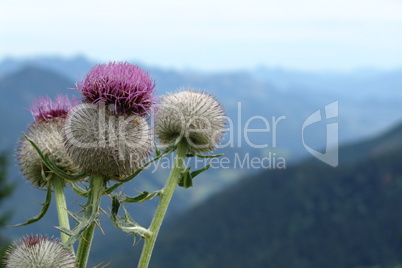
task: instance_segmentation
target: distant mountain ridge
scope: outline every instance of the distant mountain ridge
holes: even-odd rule
[[[402,150],[402,123],[399,123],[392,128],[382,134],[370,139],[364,140],[360,142],[353,144],[347,144],[341,147],[340,154],[340,158],[343,163],[355,162],[364,159],[368,157],[376,157],[391,153],[397,152]]]
[[[56,57],[41,57],[17,59],[9,58],[0,63],[0,77],[9,75],[18,71],[26,67],[37,67],[41,69],[52,70],[50,71],[55,72],[73,81],[82,78],[86,73],[95,63],[82,56],[78,56],[71,58],[63,58],[54,56]]]
[[[330,92],[337,92],[341,94],[346,94],[351,98],[376,98],[383,99],[400,98],[402,94],[402,67],[398,69],[385,71],[385,70],[364,69],[352,71],[347,73],[325,72],[308,72],[260,67],[250,71],[249,72],[251,76],[261,81],[267,81],[274,85],[279,90],[285,91],[297,88],[301,88],[317,93],[325,91]],[[364,91],[355,90],[361,87]]]
[[[397,123],[402,117],[399,107],[402,100],[402,69],[387,71],[363,70],[349,74],[335,73],[312,73],[290,70],[263,68],[233,72],[223,72],[209,73],[193,71],[177,71],[173,69],[163,69],[146,65],[142,63],[134,62],[149,71],[156,80],[160,94],[174,91],[179,88],[191,86],[200,89],[204,89],[216,94],[219,99],[224,99],[227,106],[236,106],[238,101],[244,99],[245,106],[243,110],[246,116],[261,115],[268,117],[272,115],[278,116],[283,115],[287,116],[289,123],[287,127],[295,126],[299,128],[291,131],[300,131],[300,122],[289,122],[303,115],[307,116],[315,110],[333,101],[338,100],[340,107],[340,117],[342,125],[340,138],[342,142],[368,137]],[[10,58],[0,63],[0,79],[28,66],[33,66],[59,73],[74,82],[81,79],[92,66],[99,62],[80,56],[69,58],[56,57],[39,57],[28,59],[16,59]],[[321,148],[326,144],[321,142]],[[287,147],[287,142],[282,145]],[[303,150],[302,146],[297,150]],[[247,107],[250,102],[251,106]]]
[[[389,129],[381,133],[365,139],[356,142],[348,143],[341,145],[339,149],[339,165],[346,165],[355,164],[358,162],[367,160],[369,158],[374,158],[379,157],[384,155],[402,151],[402,122],[398,123]],[[317,159],[312,157],[309,157],[300,162],[303,164],[312,165],[320,165],[323,163]]]

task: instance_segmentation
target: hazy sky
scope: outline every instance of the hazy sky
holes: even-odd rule
[[[383,68],[388,69],[402,67],[402,0],[340,0],[334,1],[310,0],[246,0],[205,0],[201,1],[179,0],[70,0],[66,1],[50,0],[0,0],[0,61],[8,56],[21,57],[43,55],[53,55],[72,56],[81,54],[96,60],[137,60],[147,64],[179,68],[193,68],[205,70],[213,70],[251,68],[260,65],[302,69],[324,69],[347,70],[366,67]]]

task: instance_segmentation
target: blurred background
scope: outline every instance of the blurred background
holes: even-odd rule
[[[183,87],[205,90],[215,95],[222,102],[230,121],[220,153],[224,153],[228,164],[215,166],[195,179],[194,187],[176,192],[158,240],[150,267],[318,267],[391,268],[402,267],[402,94],[402,0],[278,1],[209,1],[158,0],[142,1],[95,1],[1,0],[0,5],[0,123],[0,169],[0,249],[23,235],[38,233],[59,236],[55,228],[58,224],[54,205],[40,222],[24,227],[14,228],[5,226],[23,222],[39,213],[46,192],[31,188],[19,172],[14,154],[17,142],[32,119],[29,110],[32,100],[43,95],[55,96],[60,93],[79,96],[73,88],[95,64],[113,61],[128,61],[148,70],[156,82],[159,96]],[[135,267],[141,250],[141,241],[116,230],[108,219],[110,200],[105,196],[103,203],[102,227],[105,233],[97,229],[89,266],[110,263],[108,267]],[[153,166],[130,184],[123,187],[127,194],[160,189],[167,177],[169,169]],[[147,227],[158,200],[126,206],[136,221]],[[337,151],[337,165],[329,165],[312,156],[306,148],[322,154]],[[68,208],[77,212],[80,208],[73,192],[67,191]],[[318,110],[323,119],[306,128],[305,121]],[[331,119],[325,106],[338,103]],[[327,133],[328,124],[337,125],[336,133]],[[328,136],[338,138],[330,140],[330,148],[326,148]]]

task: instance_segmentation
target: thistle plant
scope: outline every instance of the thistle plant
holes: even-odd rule
[[[42,154],[46,154],[48,160],[52,162],[56,168],[62,170],[66,173],[77,172],[77,168],[68,154],[65,148],[62,136],[63,127],[68,113],[73,106],[77,104],[74,98],[71,102],[67,96],[58,95],[53,102],[49,97],[41,97],[34,101],[30,110],[35,121],[28,126],[28,131],[24,138],[20,139],[17,149],[17,156],[21,170],[31,184],[39,188],[47,188],[47,194],[46,201],[43,205],[43,210],[38,216],[21,225],[26,225],[40,220],[46,212],[50,204],[51,194],[51,188],[53,187],[57,205],[57,209],[60,226],[63,228],[70,229],[66,203],[64,192],[65,180],[61,177],[51,171],[50,167],[46,165],[41,156],[36,149],[40,150]],[[67,242],[68,236],[62,232],[61,237],[63,242]],[[32,146],[31,142],[36,143],[36,148]]]
[[[192,185],[192,178],[204,170],[196,171],[190,174],[190,169],[184,168],[184,160],[188,153],[201,152],[205,153],[213,150],[221,139],[223,130],[225,123],[223,110],[220,104],[210,95],[203,92],[197,92],[189,90],[167,95],[163,97],[156,117],[156,134],[160,141],[167,145],[172,144],[177,147],[177,152],[171,172],[160,196],[160,200],[152,222],[149,229],[151,233],[145,241],[138,267],[143,268],[148,267],[157,236],[177,184],[187,187]]]
[[[39,221],[49,209],[53,189],[55,196],[59,219],[58,229],[61,233],[61,242],[41,236],[31,236],[24,238],[11,249],[7,259],[8,267],[87,267],[95,227],[100,225],[101,200],[103,195],[109,196],[111,203],[110,218],[116,228],[133,236],[139,236],[145,240],[138,267],[143,268],[148,267],[159,231],[173,194],[177,186],[190,187],[194,177],[208,169],[209,165],[198,170],[192,171],[184,165],[186,157],[212,158],[220,155],[199,155],[213,151],[221,140],[225,121],[223,108],[213,96],[203,91],[181,89],[176,93],[167,94],[157,103],[155,83],[147,72],[134,65],[124,62],[113,62],[94,66],[82,81],[77,82],[76,90],[83,95],[80,103],[60,95],[53,101],[47,97],[40,98],[33,103],[31,111],[35,121],[28,126],[28,131],[19,142],[17,156],[22,173],[34,187],[47,189],[46,200],[39,215],[18,226],[30,224]],[[149,164],[176,151],[176,155],[170,174],[163,189],[152,192],[143,191],[137,196],[131,197],[124,194],[120,187],[137,177]],[[153,198],[159,198],[159,202],[149,228],[140,226],[125,208],[124,203],[143,202]],[[41,256],[48,252],[50,247],[52,251],[65,253],[69,262],[27,266],[15,266],[15,263],[24,263],[25,255],[21,252],[33,250]],[[64,194],[65,187],[70,187],[80,196],[86,199],[81,213],[74,213],[68,210]],[[157,139],[162,147],[155,146],[148,120],[152,111],[156,111],[154,131]],[[73,219],[77,224],[70,228],[69,219]],[[75,255],[75,242],[79,242]],[[59,261],[65,260],[60,256]]]

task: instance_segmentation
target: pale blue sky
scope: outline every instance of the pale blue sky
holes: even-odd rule
[[[147,64],[165,67],[184,68],[192,68],[204,70],[222,70],[252,68],[259,65],[275,67],[315,70],[328,69],[345,71],[353,69],[367,67],[389,69],[402,67],[402,0],[341,0],[333,1],[307,0],[303,1],[291,0],[250,0],[246,1],[230,0],[205,0],[201,1],[179,0],[108,0],[70,0],[66,1],[48,0],[0,0],[0,61],[8,56],[21,57],[29,57],[41,55],[60,55],[69,57],[81,54],[96,60],[137,60]]]

